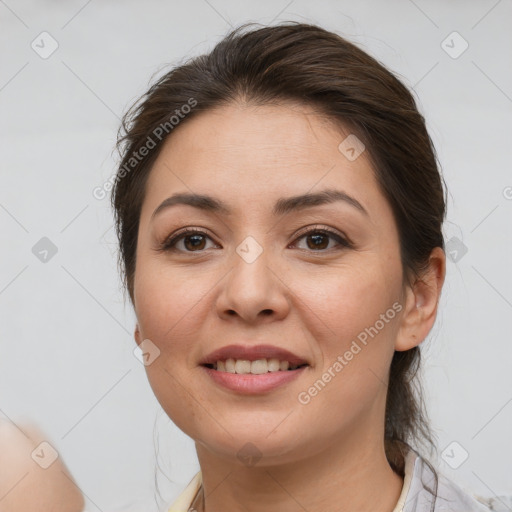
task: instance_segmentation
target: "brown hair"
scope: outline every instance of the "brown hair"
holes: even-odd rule
[[[118,137],[118,148],[122,157],[111,198],[116,218],[116,228],[120,246],[119,260],[125,285],[132,302],[138,228],[146,181],[163,142],[175,127],[203,111],[237,101],[261,104],[290,100],[313,106],[330,119],[351,130],[365,145],[378,182],[392,209],[398,228],[405,283],[420,277],[427,266],[431,249],[444,246],[442,227],[445,214],[445,198],[435,150],[411,92],[388,70],[375,59],[341,36],[310,24],[287,22],[279,25],[254,29],[248,23],[233,31],[217,44],[210,53],[194,58],[172,70],[156,81],[125,115]],[[425,413],[418,378],[414,379],[420,364],[420,349],[416,348],[394,353],[391,365],[385,417],[385,449],[390,465],[403,475],[403,456],[410,440],[434,448],[433,437]],[[144,158],[134,157],[151,140],[155,145]],[[176,124],[168,117],[174,113],[181,119]]]

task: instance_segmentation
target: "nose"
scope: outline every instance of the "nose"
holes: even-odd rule
[[[222,282],[223,287],[217,299],[217,313],[224,318],[238,317],[248,323],[270,322],[283,319],[288,313],[290,306],[289,300],[290,296],[290,291],[277,268],[273,268],[272,261],[264,250],[254,261],[245,260],[235,252],[233,256],[232,268]]]

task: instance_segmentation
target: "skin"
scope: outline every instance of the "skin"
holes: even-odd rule
[[[431,252],[429,271],[411,287],[403,283],[398,234],[391,208],[378,186],[366,153],[350,162],[337,148],[348,133],[306,106],[291,104],[256,106],[239,102],[202,113],[177,128],[168,138],[150,174],[141,213],[134,284],[135,340],[139,344],[147,338],[159,348],[161,354],[146,368],[149,381],[166,414],[195,442],[203,477],[206,511],[357,511],[392,512],[404,483],[388,464],[383,445],[385,404],[389,369],[394,351],[411,349],[426,337],[434,322],[445,273],[445,256],[440,247]],[[200,359],[218,347],[237,343],[250,345],[266,343],[285,348],[305,358],[311,365],[295,380],[271,392],[254,396],[242,395],[215,385],[199,365]],[[364,329],[372,325],[397,301],[403,309],[305,406],[296,399],[327,371]],[[336,202],[273,217],[271,209],[278,198],[318,191],[327,188],[342,190],[364,205],[367,215],[345,202]],[[233,209],[230,215],[202,211],[186,204],[169,207],[152,219],[152,213],[168,196],[178,192],[211,194]],[[184,226],[207,231],[198,251],[188,239],[179,241],[174,251],[157,250],[161,243]],[[303,233],[317,227],[334,229],[353,243],[349,249],[330,236],[323,239],[321,250]],[[249,265],[235,250],[247,236],[253,236],[264,252]],[[262,458],[254,465],[246,465],[236,455],[246,443],[254,444]]]
[[[52,464],[45,468],[33,461],[39,455],[44,460],[51,452],[40,443],[48,440],[35,425],[17,425],[5,419],[0,419],[0,512],[24,512],[28,511],[51,512],[79,512],[83,510],[84,504],[83,496],[59,456]]]

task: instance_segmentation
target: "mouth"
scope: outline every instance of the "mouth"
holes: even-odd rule
[[[276,358],[265,359],[267,358],[257,359],[252,361],[247,359],[237,359],[229,358],[225,360],[219,360],[214,363],[207,363],[202,365],[206,367],[219,372],[224,372],[234,374],[247,374],[260,375],[268,373],[272,373],[297,370],[299,368],[310,366],[306,363],[300,364],[292,364],[287,360],[280,360]]]
[[[199,364],[220,372],[224,372],[242,374],[264,374],[269,372],[288,371],[309,365],[307,360],[283,348],[271,345],[228,345],[212,352],[200,361]]]
[[[237,393],[257,395],[268,393],[297,379],[311,365],[307,360],[285,349],[269,345],[246,346],[242,345],[229,345],[214,351],[199,362],[208,377],[215,383],[223,388],[228,389]]]

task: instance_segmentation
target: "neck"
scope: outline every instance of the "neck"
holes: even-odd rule
[[[228,510],[235,512],[261,512],[271,510],[283,512],[295,512],[299,510],[330,512],[348,511],[353,512],[393,512],[403,487],[403,478],[393,471],[386,458],[382,439],[370,439],[363,434],[358,441],[332,443],[329,447],[307,458],[279,465],[265,465],[263,461],[249,468],[232,459],[222,458],[196,443],[196,448],[202,472],[205,512],[218,512]]]

